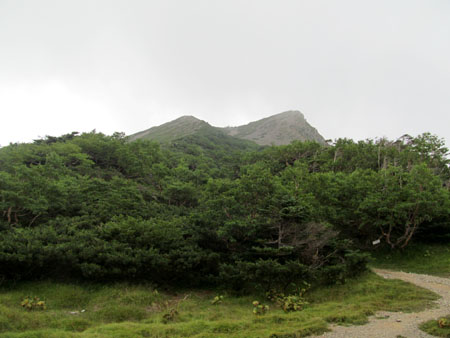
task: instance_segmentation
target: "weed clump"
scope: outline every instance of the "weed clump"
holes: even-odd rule
[[[442,317],[436,320],[431,320],[421,324],[420,327],[421,330],[427,332],[428,334],[440,337],[450,337],[450,316],[445,316],[447,317]]]
[[[440,318],[438,321],[438,326],[441,328],[450,328],[450,318]]]
[[[304,287],[299,290],[297,294],[286,295],[273,289],[266,293],[267,298],[278,305],[282,308],[284,312],[292,312],[299,311],[303,310],[306,305],[309,304],[304,298],[304,295],[309,288],[310,288],[310,284],[303,281]]]
[[[44,301],[42,301],[37,297],[27,297],[21,302],[21,306],[27,310],[29,311],[36,310],[46,310],[46,305]]]
[[[219,296],[215,296],[211,302],[212,305],[217,305],[222,303],[224,298],[224,296],[222,295],[217,295]]]
[[[261,304],[257,301],[253,301],[253,303],[252,303],[254,307],[253,309],[253,313],[256,315],[262,315],[266,313],[269,309],[269,306],[267,305]]]
[[[177,309],[171,308],[173,309],[167,310],[169,311],[164,314],[163,313],[162,322],[166,324],[169,322],[173,322],[178,317],[179,313]]]

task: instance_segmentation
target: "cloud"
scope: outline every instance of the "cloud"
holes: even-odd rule
[[[301,109],[306,117],[326,138],[347,137],[358,139],[380,136],[396,137],[406,132],[417,133],[429,131],[450,139],[446,126],[450,124],[450,45],[447,40],[450,35],[450,2],[443,0],[430,2],[418,1],[291,1],[248,0],[140,1],[71,1],[0,1],[0,111],[7,127],[2,127],[0,145],[17,140],[27,140],[50,132],[56,135],[72,129],[135,132],[186,115],[193,115],[219,126],[242,124],[290,109]],[[29,126],[24,125],[24,121],[37,121]]]
[[[34,139],[48,135],[58,135],[75,131],[89,131],[100,127],[97,131],[113,132],[117,122],[111,119],[110,108],[104,102],[84,97],[82,99],[77,93],[71,92],[63,83],[52,81],[35,85],[21,85],[6,87],[0,87],[0,98],[4,120],[1,126],[1,145],[6,145],[10,142],[28,142]]]

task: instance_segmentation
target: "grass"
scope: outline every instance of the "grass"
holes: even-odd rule
[[[438,320],[430,320],[420,325],[420,329],[428,333],[428,334],[440,337],[445,337],[450,338],[450,326],[446,327],[440,327],[438,323]],[[450,315],[446,317],[443,317],[448,321],[446,322],[450,323]]]
[[[386,251],[373,254],[374,259],[372,264],[374,267],[388,269],[432,275],[444,277],[450,277],[450,245],[419,245],[410,245],[402,251]]]
[[[402,311],[414,311],[428,307],[437,296],[431,292],[397,280],[386,280],[370,272],[343,285],[324,287],[312,291],[306,295],[310,304],[301,312],[286,313],[262,297],[250,296],[236,297],[225,295],[223,302],[212,306],[211,301],[217,294],[212,291],[201,291],[183,292],[179,294],[157,293],[150,285],[140,285],[118,284],[113,285],[73,284],[64,284],[52,282],[30,282],[0,289],[0,337],[156,337],[302,337],[313,334],[319,334],[326,331],[329,323],[337,323],[342,325],[361,324],[367,322],[367,317],[379,310]],[[27,311],[20,306],[20,301],[28,296],[36,296],[46,302],[47,310]],[[252,313],[252,302],[256,299],[272,307],[266,315],[256,316]],[[164,324],[163,315],[170,313],[171,309],[176,309],[177,313]],[[70,312],[80,311],[75,314]]]

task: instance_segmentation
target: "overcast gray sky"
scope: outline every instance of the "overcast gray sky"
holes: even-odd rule
[[[216,126],[240,125],[287,110],[301,110],[307,119],[326,138],[350,137],[357,140],[384,136],[395,138],[407,133],[414,135],[427,131],[444,138],[450,146],[450,1],[446,0],[328,0],[262,0],[118,1],[106,0],[40,1],[0,0],[0,146],[17,141],[26,142],[41,136],[95,130],[110,134],[117,130],[129,134],[167,122],[183,115],[193,115]]]

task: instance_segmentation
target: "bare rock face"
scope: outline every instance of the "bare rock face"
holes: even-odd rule
[[[260,145],[283,145],[288,144],[295,140],[306,141],[315,141],[321,144],[326,144],[325,139],[319,134],[317,130],[308,123],[300,111],[288,111],[275,115],[241,126],[235,127],[217,128],[210,125],[206,122],[198,119],[192,116],[184,116],[172,121],[159,126],[148,129],[129,136],[130,141],[138,139],[149,139],[158,141],[162,143],[172,141],[180,138],[198,133],[200,130],[213,129],[217,132],[240,139],[252,141]]]
[[[288,111],[241,126],[224,128],[223,129],[228,135],[243,139],[251,140],[260,145],[283,145],[291,143],[294,140],[306,141],[308,140],[317,142],[321,144],[326,144],[325,140],[318,132],[318,131],[307,122],[303,114],[299,111]]]

